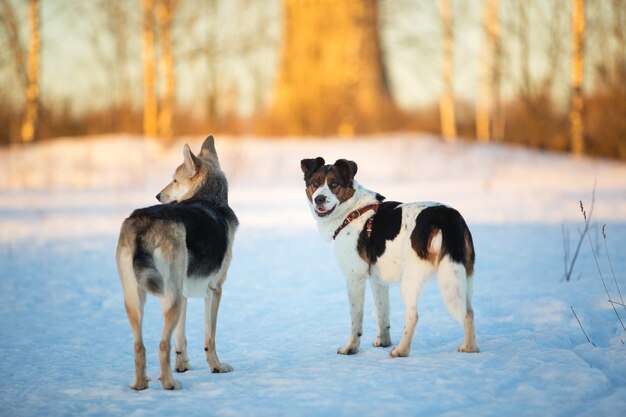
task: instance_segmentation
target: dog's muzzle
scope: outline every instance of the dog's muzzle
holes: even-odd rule
[[[329,210],[325,208],[325,205],[327,201],[327,199],[325,195],[320,194],[314,198],[314,209],[318,217],[323,217],[327,216],[333,212],[336,206],[331,208]]]

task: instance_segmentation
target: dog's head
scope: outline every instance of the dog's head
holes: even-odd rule
[[[207,180],[209,173],[213,173],[216,180],[219,184],[225,182],[225,178],[220,168],[213,137],[212,135],[205,139],[198,156],[195,155],[186,143],[183,148],[183,163],[176,169],[172,180],[156,197],[161,203],[169,203],[185,201],[198,194],[202,188],[207,188]]]
[[[337,207],[349,200],[355,194],[354,181],[354,177],[357,172],[357,163],[344,159],[340,159],[331,165],[325,164],[324,158],[318,157],[313,159],[303,159],[301,162],[301,168],[304,174],[304,179],[306,186],[306,194],[315,215],[319,218],[323,218],[331,215]]]

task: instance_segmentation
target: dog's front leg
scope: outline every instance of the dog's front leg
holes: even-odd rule
[[[365,292],[365,275],[358,275],[356,276],[347,276],[347,289],[350,306],[351,322],[351,333],[350,333],[347,344],[338,349],[337,353],[345,355],[357,353],[360,343],[360,338],[362,334],[363,314],[363,308]]]
[[[373,294],[374,308],[378,326],[378,331],[377,336],[373,343],[373,347],[387,347],[391,345],[389,311],[389,287],[386,285],[379,282],[372,278],[370,278],[370,284]]]
[[[233,371],[233,367],[225,363],[220,363],[216,351],[215,341],[217,318],[222,291],[221,285],[213,287],[211,285],[207,291],[207,295],[205,299],[205,345],[206,359],[210,369],[214,373],[224,373]]]
[[[426,280],[426,278],[409,274],[401,279],[400,286],[400,292],[404,303],[405,313],[404,333],[399,344],[390,351],[390,357],[405,357],[409,355],[416,325],[418,320],[417,300],[423,284]]]

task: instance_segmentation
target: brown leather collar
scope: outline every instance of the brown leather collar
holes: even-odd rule
[[[333,241],[344,228],[353,221],[369,210],[373,210],[376,213],[379,207],[380,203],[375,203],[350,212],[340,227],[336,229],[336,230],[333,236]],[[367,225],[367,229],[368,239],[371,234],[373,218],[373,215],[368,221]]]

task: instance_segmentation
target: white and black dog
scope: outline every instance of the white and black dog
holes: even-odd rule
[[[454,209],[438,203],[403,203],[387,201],[378,193],[365,189],[354,180],[358,164],[341,158],[333,164],[326,164],[322,157],[300,161],[306,185],[306,194],[320,233],[326,241],[334,240],[334,253],[346,279],[352,324],[347,343],[338,349],[338,354],[353,354],[358,352],[362,330],[365,281],[369,276],[378,324],[378,334],[372,345],[383,347],[391,346],[389,315],[389,301],[388,284],[399,280],[405,309],[404,333],[400,343],[389,352],[392,357],[408,356],[418,318],[417,303],[419,294],[427,279],[437,273],[440,290],[446,306],[453,317],[464,322],[464,341],[458,350],[464,352],[478,352],[474,329],[472,303],[472,279],[475,257],[472,236],[462,216]]]
[[[149,379],[146,374],[146,353],[142,337],[142,322],[146,292],[161,298],[164,318],[164,326],[159,353],[161,373],[159,379],[165,389],[178,389],[181,385],[173,380],[170,363],[170,342],[172,334],[176,328],[176,372],[184,372],[189,369],[185,333],[186,297],[205,297],[205,345],[206,359],[212,372],[228,372],[233,369],[227,364],[219,362],[215,346],[216,321],[224,282],[231,260],[234,235],[239,222],[228,204],[228,187],[226,177],[220,168],[213,137],[209,136],[204,142],[198,156],[194,155],[186,144],[183,150],[184,162],[176,169],[172,182],[156,196],[164,204],[136,210],[123,222],[117,248],[117,266],[124,292],[125,307],[134,336],[135,366],[135,378],[131,387],[140,390],[147,388]]]

